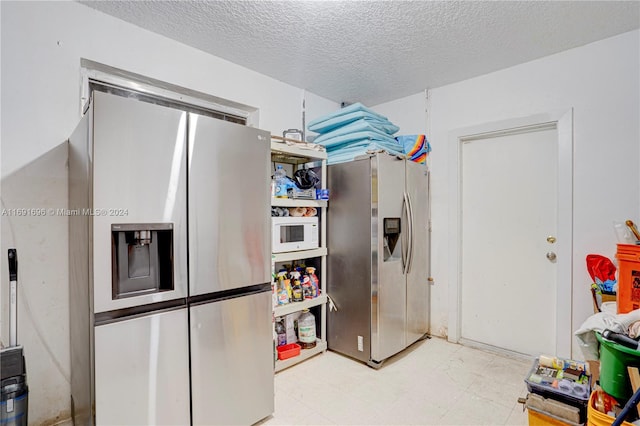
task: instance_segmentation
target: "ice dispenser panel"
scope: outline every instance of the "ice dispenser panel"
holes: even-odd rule
[[[173,224],[169,223],[154,224],[111,224],[112,238],[112,298],[115,299],[170,290],[174,290],[173,273]]]
[[[401,230],[401,219],[397,217],[395,218],[384,218],[383,223],[383,238],[384,236],[383,245],[384,250],[383,257],[383,261],[386,261],[390,259],[396,259],[400,257],[395,251]]]

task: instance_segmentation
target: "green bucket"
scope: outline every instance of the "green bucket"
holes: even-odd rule
[[[600,385],[606,393],[619,400],[619,402],[628,400],[633,394],[632,389],[627,370],[627,367],[640,367],[640,351],[632,349],[602,338],[601,333],[596,333],[597,340],[601,343],[600,348]]]

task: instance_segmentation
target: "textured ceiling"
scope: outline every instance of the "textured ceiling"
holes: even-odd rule
[[[594,1],[529,1],[507,2],[482,1],[466,2],[440,1],[82,1],[88,6],[292,85],[338,102],[361,102],[374,105],[525,62],[635,29],[640,28],[640,2]]]

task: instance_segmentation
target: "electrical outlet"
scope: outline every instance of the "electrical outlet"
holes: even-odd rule
[[[358,336],[357,339],[357,343],[358,351],[362,351],[361,352],[365,349],[363,347],[364,345],[363,340],[363,336]]]

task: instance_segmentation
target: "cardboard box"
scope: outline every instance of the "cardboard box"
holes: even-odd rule
[[[617,294],[615,293],[602,292],[601,297],[602,295],[602,302],[615,302],[617,298]]]
[[[591,374],[592,382],[593,383],[595,383],[599,381],[600,371],[600,361],[598,360],[589,360],[585,362],[587,362],[589,369],[589,373]]]

